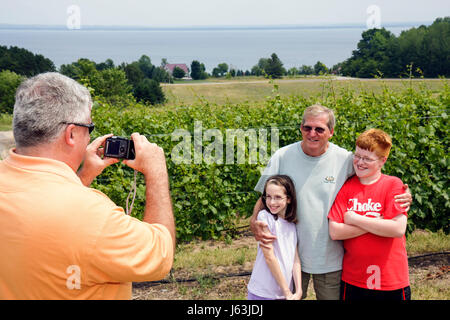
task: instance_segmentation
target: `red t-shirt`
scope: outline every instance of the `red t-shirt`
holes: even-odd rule
[[[369,233],[343,241],[345,251],[343,261],[342,280],[348,283],[362,288],[382,290],[395,290],[409,286],[408,260],[405,246],[406,242],[405,236],[400,238],[384,237]],[[404,193],[402,182],[399,178],[382,174],[380,178],[376,183],[369,185],[361,184],[357,176],[350,178],[343,186],[339,192],[327,218],[339,223],[344,223],[344,214],[348,211],[353,211],[361,215],[376,217],[381,216],[385,219],[391,219],[400,214],[408,214],[394,200],[394,196]]]

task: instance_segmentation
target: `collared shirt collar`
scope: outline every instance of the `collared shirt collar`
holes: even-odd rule
[[[48,158],[28,156],[21,155],[16,153],[15,148],[9,149],[9,154],[7,158],[3,160],[5,164],[24,170],[40,172],[45,172],[59,175],[79,184],[82,184],[81,181],[74,171],[64,162]]]

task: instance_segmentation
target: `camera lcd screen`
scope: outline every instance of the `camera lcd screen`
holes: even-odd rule
[[[121,145],[121,142],[119,141],[109,141],[107,151],[108,154],[112,154],[117,155],[119,154],[119,150]]]
[[[124,159],[135,159],[135,154],[134,145],[133,141],[126,138],[114,136],[106,139],[104,155],[108,157],[112,157]]]

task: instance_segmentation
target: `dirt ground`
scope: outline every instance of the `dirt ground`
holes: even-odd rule
[[[228,266],[218,266],[212,267],[208,270],[199,270],[196,277],[181,270],[174,272],[164,280],[168,283],[133,283],[133,299],[138,300],[238,300],[246,298],[247,286],[254,263],[247,262],[242,265]],[[409,262],[410,279],[412,291],[412,299],[418,300],[429,299],[441,299],[450,300],[450,256],[448,252],[443,254],[426,254],[414,257],[410,257]],[[229,245],[223,242],[211,241],[204,242],[196,250],[207,247],[226,247],[255,246],[254,238],[250,236],[245,236],[235,240]],[[306,300],[316,300],[311,282]]]
[[[245,298],[247,290],[246,287],[248,283],[253,266],[253,262],[247,262],[242,265],[224,266],[213,266],[205,270],[198,270],[196,277],[190,272],[179,270],[172,273],[163,280],[170,283],[133,283],[133,294],[132,299],[137,300],[195,300],[199,299],[208,300],[218,300],[241,299]],[[199,251],[205,248],[212,249],[250,247],[256,247],[256,243],[253,237],[248,234],[244,234],[244,236],[234,240],[229,245],[223,241],[215,241],[211,240],[203,242],[194,249],[193,252]],[[202,273],[203,277],[197,275]]]

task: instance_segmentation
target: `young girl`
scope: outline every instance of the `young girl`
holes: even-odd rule
[[[301,266],[298,253],[296,223],[297,223],[296,210],[297,206],[296,201],[296,194],[294,185],[289,176],[283,175],[276,175],[271,177],[266,181],[262,198],[264,209],[259,212],[257,219],[266,222],[268,230],[278,238],[269,245],[263,245],[259,242],[256,260],[248,286],[248,300],[267,300],[284,299],[291,300],[300,299],[302,295],[301,276]],[[293,294],[294,282],[296,291]]]

